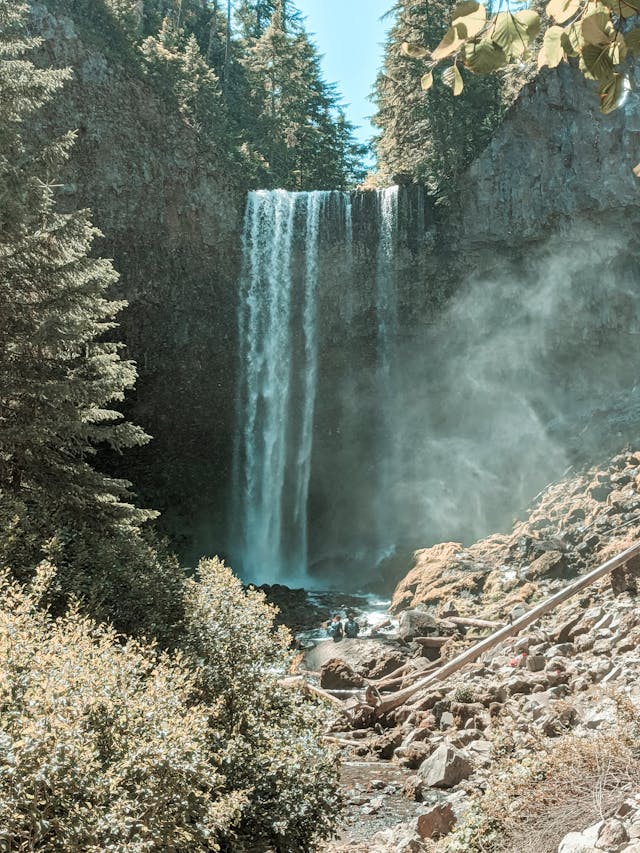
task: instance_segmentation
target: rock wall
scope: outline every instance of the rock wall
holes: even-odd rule
[[[33,28],[44,37],[43,61],[73,68],[74,77],[41,118],[47,133],[77,129],[77,141],[65,175],[59,204],[91,208],[94,222],[105,235],[96,250],[113,258],[121,275],[119,291],[130,303],[120,318],[121,334],[127,345],[126,354],[136,360],[140,374],[137,389],[127,404],[128,414],[154,437],[150,446],[107,463],[133,481],[144,503],[164,511],[162,524],[185,557],[193,560],[206,551],[221,550],[234,414],[233,381],[236,352],[236,287],[239,263],[238,237],[244,201],[243,177],[233,174],[223,152],[213,150],[181,119],[172,103],[145,78],[140,58],[118,30],[102,2],[95,2],[89,12],[70,0],[31,3]]]

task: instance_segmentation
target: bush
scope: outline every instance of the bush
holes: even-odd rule
[[[236,820],[243,797],[225,792],[223,775],[213,769],[210,751],[210,715],[206,707],[192,702],[194,679],[182,657],[157,656],[153,647],[130,641],[122,645],[111,629],[100,627],[73,610],[57,622],[37,608],[39,597],[49,588],[53,570],[49,564],[42,564],[30,594],[4,576],[0,580],[0,712],[0,849],[56,851],[192,851],[217,849],[215,841]]]
[[[41,605],[55,598],[55,571],[50,563],[41,563],[28,590],[0,573],[0,849],[98,853],[102,851],[235,851],[304,853],[330,834],[339,806],[334,756],[323,748],[321,737],[326,718],[319,707],[304,702],[301,693],[281,687],[277,679],[289,662],[287,631],[273,629],[274,611],[257,591],[244,592],[239,581],[217,559],[200,564],[200,582],[187,582],[184,649],[169,655],[142,641],[127,640],[83,615],[73,603],[66,615],[55,620]]]
[[[222,767],[229,790],[251,790],[251,798],[244,808],[231,850],[276,850],[285,853],[303,853],[312,849],[317,840],[330,835],[340,805],[335,756],[322,745],[321,736],[328,720],[322,708],[305,701],[298,691],[281,687],[277,679],[291,666],[290,635],[284,627],[274,631],[275,608],[265,603],[264,594],[255,590],[244,591],[239,580],[218,559],[201,561],[196,580],[188,582],[185,599],[186,636],[183,649],[193,659],[201,701],[217,706],[216,727],[212,731],[215,752],[222,756]]]

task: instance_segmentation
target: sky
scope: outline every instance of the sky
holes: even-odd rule
[[[368,142],[374,131],[369,119],[376,109],[368,99],[382,61],[383,43],[391,20],[379,20],[393,5],[393,0],[296,0],[296,6],[306,18],[306,28],[323,57],[322,66],[325,78],[330,83],[335,83],[343,99],[348,119],[359,128],[355,133],[359,141]]]

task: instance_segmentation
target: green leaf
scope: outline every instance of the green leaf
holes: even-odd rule
[[[527,26],[517,19],[515,15],[509,12],[501,12],[495,18],[494,28],[491,34],[491,39],[502,48],[509,58],[519,58],[527,49],[531,40],[527,31]]]
[[[434,60],[438,60],[446,58],[456,52],[462,45],[464,43],[464,39],[460,38],[454,27],[450,27],[445,35],[439,44],[432,53],[432,57]]]
[[[457,3],[452,14],[452,21],[456,21],[457,19],[471,15],[481,9],[485,10],[485,18],[486,16],[486,11],[484,6],[474,0],[462,0],[462,2]]]
[[[612,40],[605,30],[609,21],[609,15],[604,11],[598,11],[584,18],[582,22],[582,34],[586,43],[592,45],[608,45]]]
[[[609,81],[613,75],[613,64],[609,50],[609,46],[601,46],[586,44],[583,49],[581,56],[581,67],[588,72],[585,76],[604,82]]]
[[[464,52],[464,58],[465,64],[473,73],[480,74],[489,74],[500,68],[504,67],[508,61],[505,53],[500,46],[496,44],[489,39],[484,39],[478,42],[469,42],[465,45]]]
[[[628,52],[634,55],[640,55],[640,29],[634,29],[624,35],[626,47]]]
[[[422,76],[421,81],[421,87],[423,91],[428,91],[432,87],[433,83],[433,74],[430,70]]]
[[[547,15],[553,18],[559,23],[564,23],[576,14],[579,10],[581,6],[581,0],[550,0],[546,7]]]
[[[624,91],[624,76],[616,73],[606,82],[602,84],[598,91],[600,102],[601,113],[609,114],[619,107]]]
[[[576,21],[565,27],[561,40],[562,47],[568,56],[578,56],[584,45],[584,40],[582,36],[582,31],[580,22]]]
[[[524,26],[530,42],[531,41],[536,38],[539,32],[541,23],[539,15],[534,10],[526,9],[515,13],[515,17],[518,22]]]
[[[538,58],[538,67],[540,68],[546,65],[550,68],[554,68],[558,66],[565,56],[562,44],[562,39],[564,32],[563,28],[556,26],[552,26],[546,31],[541,49]]]
[[[473,38],[483,30],[487,23],[485,6],[480,6],[477,10],[465,16],[459,18],[454,21],[454,27],[459,37],[464,39],[469,38]]]
[[[456,65],[454,65],[445,69],[442,74],[442,80],[444,84],[452,88],[454,96],[458,96],[462,93],[464,86],[462,75]]]
[[[401,54],[411,58],[420,60],[425,58],[429,55],[429,51],[424,47],[420,45],[403,42],[401,45]]]

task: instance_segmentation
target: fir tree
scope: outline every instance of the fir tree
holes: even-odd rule
[[[394,21],[387,40],[383,68],[377,79],[375,97],[378,109],[374,121],[381,131],[376,141],[379,173],[384,181],[391,181],[399,177],[427,184],[434,193],[442,193],[446,185],[455,180],[488,142],[504,111],[500,78],[465,75],[465,97],[454,98],[450,89],[442,81],[438,72],[433,88],[427,92],[421,91],[420,80],[424,72],[424,62],[404,55],[401,50],[402,43],[420,44],[432,49],[438,44],[447,29],[455,3],[451,0],[399,0],[391,11]]]
[[[113,341],[114,318],[126,303],[109,298],[109,290],[118,277],[110,261],[88,255],[97,232],[90,222],[88,212],[60,213],[55,208],[55,182],[73,143],[72,134],[43,145],[26,125],[71,75],[66,71],[38,70],[25,55],[38,43],[23,36],[26,7],[11,0],[0,0],[0,357],[0,567],[10,566],[20,578],[29,574],[44,553],[59,565],[62,592],[80,592],[99,615],[116,618],[126,627],[147,626],[157,618],[155,607],[165,593],[171,596],[179,581],[175,565],[154,553],[140,536],[140,524],[153,515],[132,505],[128,482],[109,477],[92,464],[99,447],[117,452],[148,442],[148,436],[138,427],[124,421],[114,406],[134,384],[136,373],[133,363],[121,358],[121,344]],[[148,615],[127,613],[127,599],[140,608],[149,607]],[[163,601],[159,609],[171,609],[171,602]]]

